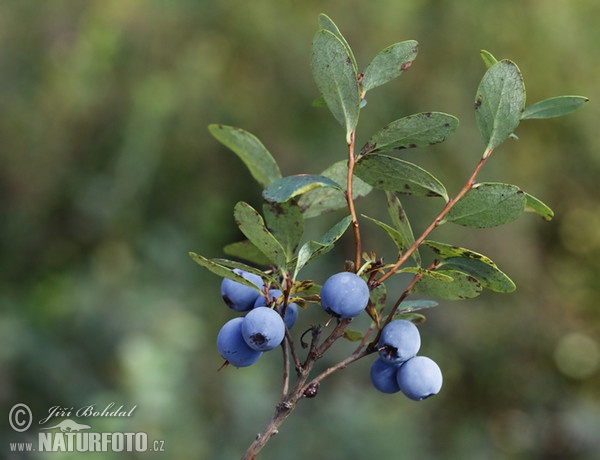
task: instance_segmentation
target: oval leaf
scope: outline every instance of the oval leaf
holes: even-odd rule
[[[522,114],[521,119],[543,119],[557,117],[570,113],[581,107],[589,101],[588,98],[580,96],[559,96],[540,101],[526,108]]]
[[[422,196],[437,196],[448,200],[447,192],[441,182],[425,170],[412,163],[389,156],[378,154],[372,154],[361,157],[355,166],[355,174],[360,178],[375,188],[388,191],[392,191],[403,194]]]
[[[410,67],[417,56],[418,50],[418,43],[413,40],[409,40],[391,45],[378,53],[365,70],[362,80],[362,89],[364,93],[373,88],[380,86],[397,77]]]
[[[263,205],[263,212],[265,219],[266,225],[273,235],[280,243],[284,249],[289,259],[291,259],[303,235],[304,221],[302,213],[295,199],[283,203],[267,202]]]
[[[541,216],[545,221],[551,221],[554,216],[554,213],[550,207],[549,207],[537,198],[525,192],[526,200],[525,211],[534,212]]]
[[[363,339],[363,333],[359,331],[348,328],[344,330],[343,334],[343,338],[351,342],[357,342]]]
[[[248,204],[244,202],[238,202],[234,208],[234,219],[240,230],[256,248],[262,252],[269,261],[278,267],[285,267],[286,263],[286,257],[285,250],[277,240],[266,227],[263,219],[257,211]]]
[[[315,217],[324,213],[344,208],[348,205],[345,196],[346,187],[344,185],[343,190],[330,187],[323,187],[312,190],[304,194],[299,198],[298,202],[305,218]],[[338,184],[346,184],[348,168],[346,160],[342,160],[335,163],[322,172],[320,175],[328,178]],[[372,190],[371,186],[354,175],[352,180],[353,198],[355,201],[369,194]]]
[[[457,202],[446,217],[446,221],[469,227],[486,228],[502,225],[515,220],[524,212],[526,200],[524,192],[514,185],[494,183],[483,183],[475,186],[462,198]]]
[[[414,291],[425,295],[440,299],[453,300],[460,300],[477,297],[482,291],[482,287],[479,281],[472,276],[458,271],[448,270],[443,273],[449,276],[452,281],[441,280],[433,277],[422,277],[414,286]]]
[[[341,33],[339,29],[332,19],[323,13],[319,15],[319,25],[321,29],[327,30],[334,34],[342,43],[346,49],[347,54],[349,55],[352,60],[353,65],[355,73],[357,73],[358,69],[355,57],[348,43],[345,38]]]
[[[394,228],[380,221],[370,217],[362,214],[362,218],[363,217],[373,222],[380,227],[386,231],[393,241],[397,247],[399,252],[401,252],[404,250],[405,246],[404,236],[400,232]]]
[[[432,300],[426,299],[420,299],[416,300],[406,300],[401,303],[395,315],[417,311],[424,309],[431,308],[438,306],[438,302]]]
[[[311,58],[313,77],[319,90],[323,96],[328,107],[336,119],[346,130],[347,143],[351,144],[350,135],[355,128],[358,121],[360,100],[360,96],[357,75],[352,59],[345,45],[335,34],[328,30],[322,29],[317,32],[313,40]]]
[[[274,181],[281,178],[281,173],[273,157],[259,140],[252,134],[239,128],[217,124],[210,124],[209,129],[210,133],[220,142],[234,152],[245,164],[254,178],[264,187],[268,186]]]
[[[336,182],[326,177],[318,175],[298,174],[300,175],[289,176],[279,179],[263,190],[262,196],[265,200],[278,203],[283,203],[294,197],[302,194],[319,187],[332,187],[339,190],[343,190]]]
[[[497,60],[489,51],[485,50],[480,50],[480,55],[487,69],[488,69],[498,62]]]
[[[386,191],[386,204],[388,209],[388,213],[390,216],[395,229],[398,230],[402,237],[405,247],[409,247],[413,245],[415,241],[414,235],[410,223],[399,199],[395,194]],[[421,257],[417,248],[411,255],[417,266],[421,266]]]
[[[371,137],[362,150],[360,154],[365,154],[373,152],[380,152],[427,146],[443,142],[448,137],[458,128],[459,120],[455,117],[448,114],[437,112],[426,112],[408,116],[395,121],[387,125],[380,131]]]
[[[464,248],[430,240],[425,240],[422,244],[429,247],[442,258],[445,259],[460,257],[465,258],[470,258],[481,261],[496,268],[496,264],[489,258],[477,252]]]
[[[502,60],[491,66],[485,74],[479,85],[476,96],[475,105],[477,125],[486,146],[486,155],[490,154],[492,150],[509,137],[515,130],[519,124],[525,105],[525,88],[522,76],[516,64],[508,60]]]
[[[506,293],[513,292],[516,288],[514,282],[504,273],[496,267],[476,259],[470,258],[458,258],[445,259],[438,267],[439,271],[456,270],[465,273],[474,277],[481,283],[483,287],[499,293]]]
[[[347,216],[335,225],[320,238],[316,241],[309,241],[302,245],[298,253],[294,277],[295,280],[298,273],[307,263],[319,256],[333,249],[335,243],[345,232],[349,226],[352,220],[352,216]]]
[[[230,265],[235,265],[235,267],[251,273],[257,274],[265,279],[264,274],[253,267],[249,267],[243,264],[231,261],[225,261],[222,259],[208,259],[194,252],[190,252],[189,254],[192,259],[197,263],[220,277],[230,279],[252,288],[260,292],[260,289],[255,284],[234,272],[233,272],[231,267],[226,266],[218,262],[230,262]]]
[[[269,259],[248,240],[245,240],[228,244],[223,249],[224,253],[230,256],[236,257],[249,262],[259,265],[266,266],[270,264]]]

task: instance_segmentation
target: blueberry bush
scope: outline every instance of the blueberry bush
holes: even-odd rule
[[[518,139],[515,133],[522,120],[557,117],[578,109],[589,100],[580,96],[558,96],[527,105],[524,81],[518,66],[509,59],[497,60],[489,51],[480,52],[486,69],[474,96],[475,121],[483,142],[483,152],[463,186],[453,196],[432,173],[400,156],[405,149],[424,148],[445,141],[459,126],[458,118],[446,113],[429,111],[398,117],[357,145],[360,112],[366,110],[368,93],[401,75],[411,67],[418,54],[418,43],[410,39],[383,48],[362,71],[346,39],[329,16],[322,14],[313,40],[310,61],[319,96],[312,104],[327,108],[342,127],[340,139],[346,154],[320,174],[300,174],[283,177],[273,156],[256,136],[242,129],[220,124],[209,125],[210,133],[243,161],[262,188],[262,213],[243,200],[234,205],[234,219],[245,239],[225,246],[224,251],[230,258],[209,259],[196,253],[189,254],[199,264],[222,278],[221,292],[224,302],[237,315],[223,326],[217,337],[217,350],[225,361],[224,366],[246,367],[259,362],[265,352],[281,347],[283,355],[283,385],[273,416],[242,457],[254,459],[301,400],[316,397],[322,380],[360,359],[373,358],[370,375],[374,388],[384,393],[400,393],[418,402],[438,393],[442,387],[442,371],[432,358],[418,355],[421,343],[418,326],[426,321],[422,310],[437,306],[437,300],[459,300],[477,297],[485,289],[500,293],[512,292],[516,285],[488,256],[429,237],[441,225],[451,224],[474,228],[492,228],[511,222],[527,211],[549,221],[554,216],[550,207],[517,185],[495,182],[478,182],[478,174],[500,145],[509,138]],[[346,232],[353,238],[353,253],[339,263],[339,271],[325,280],[303,279],[301,270],[332,250]],[[414,232],[401,201],[406,194],[419,197],[437,207],[435,218],[422,231]],[[305,221],[334,211],[346,214],[320,238],[303,242]],[[358,343],[354,351],[343,360],[323,370],[314,366],[340,338]],[[392,254],[378,254],[363,246],[362,227],[382,231],[397,250]],[[356,212],[355,201],[370,199],[384,200],[390,215],[387,222]],[[412,277],[397,299],[388,300],[386,287],[400,272]],[[302,324],[302,309],[322,308],[321,324]],[[356,316],[368,314],[370,326],[362,332],[349,327]]]

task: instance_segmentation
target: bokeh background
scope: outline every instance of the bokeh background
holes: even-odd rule
[[[399,79],[371,93],[358,130],[362,140],[389,121],[414,112],[434,110],[455,114],[462,121],[458,132],[442,146],[405,154],[437,175],[451,192],[458,190],[480,156],[483,147],[472,116],[475,90],[485,69],[478,53],[483,48],[517,62],[524,75],[530,102],[565,93],[589,96],[590,105],[562,119],[524,122],[517,133],[521,140],[503,144],[480,178],[513,183],[546,201],[557,214],[550,224],[531,214],[499,229],[474,231],[456,227],[440,228],[433,237],[488,254],[518,284],[517,292],[507,295],[489,293],[462,303],[441,302],[422,327],[423,353],[438,361],[446,377],[441,394],[422,403],[374,391],[367,376],[371,360],[363,360],[325,381],[317,398],[302,403],[263,452],[264,459],[345,458],[416,459],[593,459],[600,449],[600,261],[599,135],[600,5],[596,0],[559,1],[314,0],[294,1],[138,0],[25,0],[0,3],[0,366],[1,448],[3,459],[39,458],[33,454],[9,453],[9,442],[37,439],[37,426],[22,435],[11,430],[6,416],[14,403],[28,403],[39,421],[53,405],[66,408],[119,406],[136,407],[131,418],[89,418],[94,431],[143,431],[164,442],[165,453],[85,453],[86,458],[236,459],[270,417],[279,394],[281,355],[274,352],[249,369],[216,371],[222,363],[214,344],[219,327],[232,316],[219,297],[219,279],[190,261],[188,250],[219,258],[225,244],[241,239],[232,219],[232,206],[241,199],[260,207],[260,190],[239,160],[210,137],[205,126],[214,122],[238,125],[257,135],[276,157],[284,174],[317,173],[345,155],[343,132],[326,110],[310,106],[317,94],[309,66],[310,45],[321,11],[331,16],[351,43],[362,69],[384,46],[410,38],[420,42],[420,54],[412,68]],[[414,230],[423,229],[441,204],[431,199],[405,199]],[[341,268],[352,242],[345,239],[340,249],[306,271],[317,282]],[[381,231],[365,223],[366,245],[394,259]],[[384,217],[377,194],[359,204],[359,211]],[[309,222],[307,235],[319,234],[341,214]],[[353,345],[339,343],[321,366],[347,355]],[[326,319],[315,309],[303,313],[298,328]],[[83,454],[56,454],[52,458],[83,458]]]

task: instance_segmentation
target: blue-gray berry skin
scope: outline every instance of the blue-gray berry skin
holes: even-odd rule
[[[403,393],[412,400],[419,401],[423,400],[439,392],[442,386],[443,380],[442,374],[440,368],[434,361],[427,357],[423,356],[416,356],[403,363],[398,370],[397,375],[398,386]]]
[[[298,309],[297,304],[291,303],[286,307],[284,317],[283,319],[285,324],[288,329],[292,328],[296,321],[298,316]],[[275,289],[271,289],[269,292],[269,300],[278,299],[282,295],[282,291]],[[254,307],[255,308],[267,305],[267,300],[264,296],[260,295],[256,300]],[[281,311],[282,306],[278,306],[278,311]]]
[[[291,303],[289,304],[288,304],[285,310],[284,318],[283,319],[286,326],[288,330],[292,328],[292,327],[295,323],[298,317],[298,307],[296,303]]]
[[[371,381],[375,388],[381,392],[391,394],[401,391],[397,381],[398,366],[390,363],[381,358],[377,358],[373,363],[370,369],[370,375]]]
[[[258,291],[250,287],[226,278],[221,282],[221,294],[226,304],[233,310],[241,312],[252,309],[255,301],[260,294]],[[253,283],[261,290],[263,286],[263,281],[260,276],[237,269],[232,270]]]
[[[392,364],[400,364],[415,356],[419,350],[421,342],[420,335],[418,329],[412,322],[405,320],[394,320],[386,325],[383,329],[378,344],[379,354],[381,358]]]
[[[285,326],[283,320],[278,312],[268,307],[259,307],[250,311],[243,319],[241,328],[243,338],[250,348],[259,351],[268,351],[273,349],[280,345],[285,335]]]
[[[231,364],[236,367],[244,367],[249,366],[256,362],[262,354],[262,351],[257,351],[249,347],[242,336],[241,326],[244,318],[238,317],[231,320],[224,324],[217,336],[217,348],[221,356]]]
[[[334,275],[327,279],[323,285],[320,293],[322,306],[328,313],[341,318],[351,318],[357,316],[366,308],[369,298],[369,290],[366,282],[359,276],[350,272],[342,272]]]

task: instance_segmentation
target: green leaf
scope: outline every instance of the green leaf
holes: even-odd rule
[[[193,252],[188,253],[192,259],[197,263],[220,277],[230,279],[250,287],[260,292],[260,289],[255,284],[232,271],[232,269],[216,261],[221,259],[211,260]],[[249,267],[239,263],[235,263],[237,268],[245,267],[247,271],[257,274],[264,278],[264,273],[256,270],[252,267]],[[232,261],[228,261],[233,263]]]
[[[496,267],[496,264],[489,258],[477,252],[464,248],[430,240],[424,240],[422,244],[431,248],[439,256],[444,259],[456,258],[457,257],[479,260],[486,264]]]
[[[482,289],[481,283],[477,279],[472,276],[458,271],[448,270],[443,272],[451,278],[451,281],[445,281],[432,277],[423,277],[414,285],[414,292],[419,293],[436,298],[450,300],[460,300],[477,297],[481,293]]]
[[[292,258],[295,251],[303,235],[304,221],[302,213],[295,199],[282,203],[274,203],[266,202],[263,206],[263,212],[265,219],[266,225],[276,239],[280,242],[286,253],[288,260]]]
[[[351,342],[357,342],[363,339],[363,333],[359,331],[346,328],[343,333],[343,338]]]
[[[307,263],[333,249],[335,243],[345,232],[349,226],[352,220],[352,216],[346,216],[321,237],[316,241],[309,241],[302,245],[298,253],[294,277],[295,280],[300,271]]]
[[[414,114],[397,120],[387,125],[371,137],[362,149],[361,154],[367,154],[373,152],[380,152],[427,146],[443,142],[448,137],[458,128],[459,120],[455,117],[448,114],[437,112],[423,112],[425,113]]]
[[[212,261],[222,266],[227,267],[232,270],[235,269],[239,269],[251,273],[255,274],[261,277],[265,283],[269,284],[273,286],[279,287],[280,285],[277,281],[276,277],[273,276],[264,272],[258,268],[251,266],[241,262],[222,258],[213,258]]]
[[[406,300],[401,303],[395,315],[407,313],[435,307],[439,305],[438,302],[432,300],[426,299],[420,299],[416,300]]]
[[[294,197],[305,193],[316,188],[325,187],[332,187],[341,191],[342,189],[338,184],[325,176],[304,174],[289,176],[277,180],[263,190],[262,196],[266,200],[272,202],[281,203],[285,202]]]
[[[342,43],[346,49],[347,54],[349,55],[352,61],[355,73],[359,72],[358,71],[358,67],[353,53],[348,43],[345,38],[341,33],[339,29],[332,19],[325,14],[321,13],[319,16],[319,28],[327,30],[335,35]]]
[[[530,212],[534,212],[541,216],[545,221],[551,221],[554,216],[554,213],[550,207],[549,207],[537,198],[525,192],[524,193],[526,198],[525,211]]]
[[[270,265],[269,259],[248,240],[245,240],[237,242],[231,243],[222,248],[225,254],[242,259],[255,264],[265,266]]]
[[[519,124],[525,105],[525,88],[522,76],[516,64],[508,60],[502,60],[490,67],[485,74],[478,88],[475,101],[476,119],[478,128],[486,145],[486,152],[483,156],[488,156],[491,151],[507,139],[515,130]]]
[[[281,178],[281,173],[273,157],[259,140],[252,134],[239,128],[217,124],[210,124],[209,129],[210,133],[220,142],[231,150],[245,163],[251,174],[264,188],[277,179]]]
[[[379,154],[372,154],[361,157],[355,166],[355,174],[360,178],[375,188],[387,191],[393,191],[402,194],[422,196],[433,196],[441,197],[448,202],[448,196],[443,184],[427,171],[412,163],[403,160],[388,156]]]
[[[322,29],[317,32],[313,40],[311,58],[313,77],[319,90],[323,96],[329,109],[340,124],[346,128],[346,143],[351,144],[350,136],[357,124],[359,115],[360,96],[357,75],[352,59],[344,43],[333,33],[328,30]]]
[[[320,175],[328,178],[338,184],[344,184],[343,191],[337,188],[328,187],[318,188],[310,191],[304,194],[299,198],[298,203],[304,214],[305,218],[315,217],[324,213],[348,207],[345,195],[348,169],[346,160],[342,160],[335,163],[322,172]],[[353,198],[355,201],[369,194],[372,190],[371,186],[354,175],[352,180]]]
[[[376,309],[385,308],[387,297],[387,289],[385,284],[381,284],[376,287],[370,291],[370,299]]]
[[[514,282],[504,273],[495,266],[486,263],[478,259],[457,257],[444,260],[437,268],[441,271],[454,270],[459,271],[474,277],[480,282],[482,286],[495,292],[504,293],[513,292],[516,288]]]
[[[412,246],[415,241],[414,235],[408,219],[399,199],[395,194],[386,191],[386,202],[389,214],[391,218],[394,227],[401,234],[406,248]],[[418,249],[413,252],[412,257],[416,264],[419,266],[421,265],[421,257]]]
[[[520,216],[525,210],[526,197],[523,191],[518,187],[513,185],[496,183],[482,183],[476,185],[462,198],[457,202],[446,217],[446,221],[469,227],[484,228],[494,227],[511,222]]]
[[[418,267],[405,267],[397,271],[397,273],[407,273],[418,274],[425,278],[429,278],[437,281],[449,283],[453,281],[452,277],[446,274],[436,271],[425,269]]]
[[[481,50],[480,53],[481,57],[485,64],[487,69],[488,69],[498,62],[496,58],[489,52],[485,50]]]
[[[590,101],[587,97],[579,96],[559,96],[557,97],[549,98],[538,102],[526,107],[520,118],[523,119],[544,119],[558,117],[572,112],[578,109]]]
[[[370,217],[362,214],[363,217],[373,222],[380,227],[385,230],[392,239],[398,249],[399,253],[405,249],[405,244],[404,237],[401,232],[390,226],[380,221]]]
[[[234,219],[240,230],[256,248],[260,250],[267,258],[272,263],[280,268],[284,268],[286,264],[286,257],[285,250],[273,235],[266,227],[263,219],[257,211],[248,204],[244,202],[238,202],[234,208]]]
[[[323,96],[319,96],[319,97],[314,99],[311,104],[312,106],[313,107],[318,108],[327,107],[327,105]]]
[[[417,313],[399,312],[398,315],[395,315],[395,318],[403,319],[411,322],[418,325],[426,322],[426,318],[424,315]]]
[[[410,67],[417,56],[418,50],[418,43],[413,40],[409,40],[388,46],[383,51],[379,52],[367,67],[362,78],[362,89],[364,93],[373,88],[380,86],[397,77]]]

